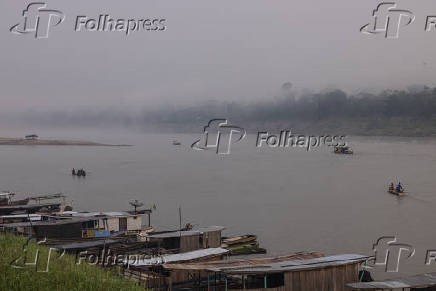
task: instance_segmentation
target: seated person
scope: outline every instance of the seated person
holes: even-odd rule
[[[392,182],[389,186],[389,191],[394,191],[394,185]]]
[[[402,192],[403,190],[403,188],[401,182],[399,182],[396,188],[396,189],[398,192]]]

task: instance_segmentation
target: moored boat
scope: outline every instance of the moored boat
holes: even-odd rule
[[[352,154],[354,153],[352,149],[350,148],[352,147],[346,146],[336,146],[334,149],[334,153],[339,154]]]
[[[401,196],[405,195],[405,191],[404,190],[398,191],[395,189],[391,190],[393,189],[389,189],[388,192],[389,193],[394,195]]]
[[[23,205],[27,205],[29,201],[29,198],[18,200],[13,201],[12,198],[14,195],[15,197],[15,193],[7,192],[3,192],[1,193],[0,194],[0,206],[12,206]]]

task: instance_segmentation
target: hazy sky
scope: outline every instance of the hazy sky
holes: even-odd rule
[[[21,12],[30,2],[14,0],[1,0],[0,5],[0,98],[2,111],[20,111],[30,109],[66,109],[93,106],[109,107],[120,106],[150,107],[165,104],[179,104],[204,100],[256,100],[274,96],[283,82],[290,81],[298,88],[322,89],[328,87],[338,87],[353,92],[366,89],[401,88],[411,84],[436,85],[436,31],[424,32],[426,16],[436,14],[436,4],[434,0],[397,1],[398,8],[412,10],[416,16],[415,22],[401,30],[399,40],[387,40],[381,35],[364,35],[359,32],[360,27],[370,21],[372,12],[380,1],[366,0],[299,0],[179,0],[91,1],[79,0],[47,1],[48,8],[60,10],[66,15],[65,22],[51,29],[49,39],[36,39],[29,35],[13,35],[8,28],[22,20]],[[121,32],[74,32],[76,16],[81,15],[97,18],[99,14],[109,14],[114,18],[166,18],[167,31],[157,32],[138,31],[127,36]]]

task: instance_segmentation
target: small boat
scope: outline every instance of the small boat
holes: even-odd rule
[[[336,146],[334,149],[334,153],[339,154],[352,154],[354,153],[352,149],[348,146]]]
[[[81,177],[80,176],[86,177],[86,171],[84,169],[80,169],[76,171],[74,168],[72,171],[72,175],[75,176]]]
[[[405,195],[406,192],[404,190],[398,191],[395,189],[389,189],[388,192],[389,193],[394,195],[401,196]]]
[[[178,140],[173,140],[172,143],[174,145],[178,145],[176,146],[181,145],[181,142],[177,141]]]
[[[228,247],[227,250],[229,250],[229,255],[233,256],[240,255],[260,254],[264,254],[267,252],[265,248],[260,248],[258,242],[253,242],[255,243],[250,243],[234,246]]]
[[[0,206],[10,206],[27,205],[29,201],[29,198],[18,200],[13,201],[12,198],[15,194],[10,192],[4,192],[0,193]]]

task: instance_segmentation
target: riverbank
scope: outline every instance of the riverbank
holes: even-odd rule
[[[77,141],[67,140],[45,139],[40,139],[32,140],[20,138],[4,138],[0,137],[0,145],[41,145],[64,146],[110,146],[117,147],[128,146],[132,145],[120,144],[106,144],[88,141]]]
[[[110,271],[106,271],[98,266],[87,264],[81,264],[77,265],[74,256],[66,254],[59,258],[59,254],[52,253],[47,273],[47,260],[49,253],[49,248],[32,242],[25,246],[26,238],[9,234],[0,234],[0,290],[33,290],[37,291],[54,290],[93,290],[116,291],[120,290],[135,291],[144,290],[133,281],[121,278],[117,278],[114,270]],[[39,259],[36,265],[28,264],[34,261],[37,249],[39,250]],[[27,260],[28,265],[23,264],[25,249],[26,251]]]

